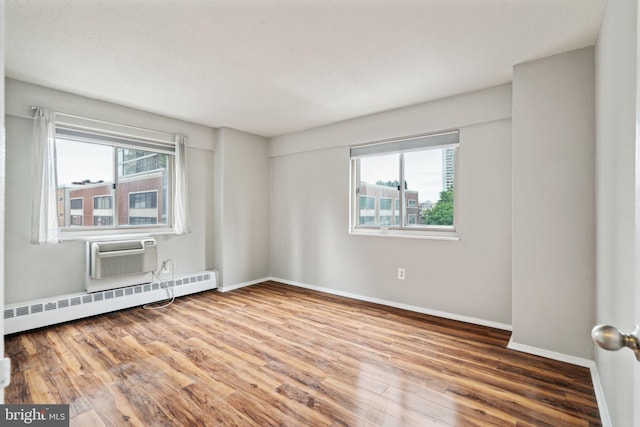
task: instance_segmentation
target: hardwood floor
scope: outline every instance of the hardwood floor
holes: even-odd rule
[[[152,311],[136,308],[6,337],[6,353],[12,360],[12,383],[5,391],[5,403],[69,403],[72,426],[271,426],[275,425],[296,426],[601,426],[588,369],[508,350],[509,332],[457,322],[296,288],[272,281],[227,293],[208,292],[177,299],[169,309]]]

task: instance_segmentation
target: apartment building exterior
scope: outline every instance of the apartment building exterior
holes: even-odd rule
[[[153,159],[152,156],[146,155],[135,158],[135,151],[130,158],[118,163],[118,181],[102,181],[92,182],[88,180],[74,182],[58,186],[58,204],[59,224],[60,228],[89,227],[112,227],[118,225],[168,224],[168,177],[166,164]]]
[[[443,184],[442,192],[447,190],[454,185],[454,160],[455,156],[454,149],[450,148],[442,150],[442,186]]]
[[[358,223],[362,226],[387,226],[391,227],[400,225],[400,192],[397,188],[383,185],[376,185],[363,183],[359,188],[359,214]],[[411,190],[405,190],[405,213],[404,220],[406,225],[416,225],[420,223],[420,208],[418,200],[418,192]]]

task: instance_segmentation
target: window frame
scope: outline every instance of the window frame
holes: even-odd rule
[[[83,211],[84,209],[84,198],[80,197],[69,198],[69,209],[72,210],[79,210]],[[80,207],[74,207],[72,206],[74,201],[78,201],[78,199],[81,203],[80,202]]]
[[[152,190],[145,190],[131,191],[127,193],[127,197],[128,201],[129,209],[153,209],[158,210],[158,192],[157,188]],[[155,197],[152,197],[150,201],[155,202],[155,206],[146,207],[146,199],[144,207],[136,207],[134,202],[133,208],[131,205],[131,200],[132,202],[131,196],[138,196],[144,194],[155,194]]]
[[[459,130],[452,130],[444,132],[378,141],[359,145],[355,145],[350,148],[349,234],[370,236],[420,238],[448,240],[459,240],[459,196],[460,192],[459,175],[459,155],[460,139]],[[398,180],[401,184],[406,181],[405,176],[404,153],[432,149],[453,149],[453,181],[454,193],[453,208],[453,226],[423,225],[414,226],[409,223],[407,214],[408,202],[405,196],[405,186],[400,184],[398,202],[399,210],[395,210],[395,215],[399,216],[400,224],[391,226],[381,225],[360,225],[358,216],[359,212],[360,168],[360,159],[370,157],[399,153],[399,163]],[[416,205],[420,207],[419,200]]]
[[[99,209],[100,210],[113,210],[113,206],[114,204],[113,199],[114,199],[112,195],[110,194],[108,195],[96,195],[92,196],[93,198],[93,208],[94,212]],[[96,208],[96,203],[99,199],[108,199],[110,200],[110,204],[111,206],[107,208],[97,207]]]
[[[82,215],[70,215],[70,227],[68,228],[75,227],[81,227],[85,224],[83,224],[84,220],[84,216]],[[73,224],[74,217],[75,218],[79,218],[80,220],[80,224]]]
[[[171,234],[173,229],[175,172],[175,155],[176,145],[172,134],[127,126],[64,114],[56,113],[56,124],[55,131],[56,142],[60,139],[77,142],[103,145],[113,147],[113,163],[114,177],[116,189],[110,195],[112,199],[112,226],[103,226],[85,225],[69,227],[60,226],[60,235],[62,240],[86,239],[101,237],[129,235],[148,235]],[[119,211],[118,188],[118,182],[122,180],[118,175],[118,148],[138,150],[167,155],[166,171],[167,175],[166,195],[168,199],[166,205],[167,223],[145,224],[118,224],[116,219]],[[156,198],[157,210],[161,209],[160,202]],[[129,204],[129,196],[126,192],[124,197]],[[152,190],[140,191],[147,192]]]

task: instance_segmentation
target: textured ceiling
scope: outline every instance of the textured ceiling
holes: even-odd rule
[[[514,64],[594,44],[607,0],[196,0],[6,0],[6,76],[214,127],[226,126],[265,136],[273,136],[509,82]]]

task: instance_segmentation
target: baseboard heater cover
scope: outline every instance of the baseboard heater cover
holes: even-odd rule
[[[118,310],[134,307],[166,299],[168,293],[166,288],[170,286],[170,282],[150,283],[91,293],[82,292],[16,303],[6,304],[4,308],[4,326],[5,334],[10,334]],[[174,289],[176,297],[218,288],[217,271],[206,271],[182,276],[176,277]]]

